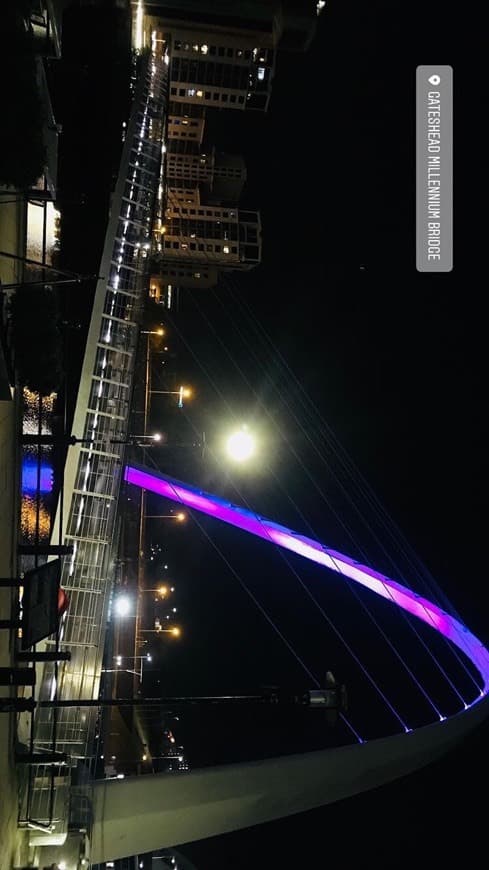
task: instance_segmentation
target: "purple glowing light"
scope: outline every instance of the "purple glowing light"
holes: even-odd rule
[[[38,469],[37,457],[27,456],[22,461],[22,494],[29,494],[38,491],[41,493],[50,493],[53,489],[53,469],[52,465],[45,462],[41,462]]]
[[[485,684],[480,698],[489,693],[489,652],[477,637],[470,632],[464,625],[430,601],[382,574],[312,539],[294,532],[287,528],[208,493],[158,473],[149,472],[138,466],[126,466],[124,478],[127,482],[214,517],[313,561],[362,585],[423,621],[458,647],[470,660],[478,670]]]

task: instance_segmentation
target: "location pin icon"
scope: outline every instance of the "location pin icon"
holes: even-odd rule
[[[439,75],[432,75],[428,80],[430,84],[435,85],[439,85],[441,80]]]

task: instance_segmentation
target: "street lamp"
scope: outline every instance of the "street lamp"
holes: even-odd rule
[[[190,398],[192,396],[192,392],[190,388],[182,386],[180,386],[178,390],[150,390],[151,394],[166,395],[178,395],[178,407],[183,407],[184,399]]]
[[[231,434],[226,441],[226,452],[231,459],[237,462],[242,462],[248,460],[255,452],[255,439],[249,431],[247,425],[242,425],[241,428]]]
[[[109,670],[105,668],[106,672],[113,672],[120,673],[123,660],[127,658],[131,661],[139,661],[140,665],[138,671],[125,668],[122,670],[126,673],[130,673],[139,677],[139,682],[141,683],[143,679],[143,661],[152,662],[152,657],[150,653],[140,656],[123,657],[122,655],[113,656],[117,667]]]
[[[174,587],[170,587],[164,585],[154,588],[147,588],[140,590],[143,592],[150,592],[157,593],[161,598],[165,598],[169,592],[174,592]]]
[[[132,600],[129,596],[125,595],[120,595],[115,599],[114,606],[114,610],[115,614],[119,617],[124,617],[129,616],[132,609]]]
[[[156,330],[140,330],[141,334],[151,335],[155,335],[161,337],[165,334],[165,333],[164,329],[160,328]]]
[[[175,519],[180,522],[185,520],[186,519],[186,515],[184,512],[180,512],[176,514],[160,515],[146,515],[146,519],[151,518],[170,518]]]
[[[106,443],[115,444],[133,445],[137,442],[147,439],[154,442],[159,442],[162,438],[161,433],[156,433],[146,434],[128,434],[125,438],[119,439],[112,438],[108,439],[102,439],[93,437],[89,438],[79,438],[73,435],[67,437],[68,444],[73,445],[80,443],[93,445]],[[52,441],[54,437],[50,436],[49,437]]]
[[[117,655],[113,657],[115,661],[117,667],[121,667],[123,659],[130,659],[131,661],[136,660],[144,660],[150,662],[152,661],[152,657],[150,653],[145,654],[147,655],[139,656],[127,656]]]
[[[155,629],[148,630],[150,629],[144,629],[140,630],[140,634],[147,633],[154,633],[158,634],[165,633],[169,633],[175,637],[179,637],[181,634],[181,630],[179,626],[174,626],[171,628],[166,629],[159,627]]]
[[[129,437],[133,439],[149,439],[157,442],[161,441],[162,437],[161,433],[153,433],[151,434],[131,434]]]

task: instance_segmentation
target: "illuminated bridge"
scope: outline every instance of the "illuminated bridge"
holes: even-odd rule
[[[475,667],[480,679],[479,685],[475,681],[470,702],[461,700],[461,711],[447,718],[439,712],[436,722],[414,729],[404,726],[398,734],[365,742],[359,737],[350,745],[239,764],[228,764],[175,776],[166,774],[128,778],[121,782],[106,780],[95,783],[91,857],[96,863],[193,841],[269,821],[343,799],[391,781],[431,762],[448,751],[487,716],[489,709],[489,651],[459,620],[432,602],[392,579],[316,541],[239,506],[141,466],[130,466],[125,469],[125,479],[128,483],[176,502],[194,512],[205,514],[314,562],[328,570],[324,580],[332,582],[331,572],[364,587],[427,625],[456,649]]]
[[[136,353],[145,294],[145,265],[151,237],[152,215],[163,168],[165,116],[167,101],[167,65],[161,45],[157,45],[155,36],[150,54],[139,56],[140,68],[133,78],[133,105],[120,162],[119,174],[112,201],[79,386],[73,422],[74,443],[68,448],[63,489],[52,533],[51,541],[72,548],[72,556],[64,559],[61,581],[71,603],[60,624],[59,649],[70,654],[70,661],[61,665],[46,663],[36,679],[36,700],[98,698],[111,587],[113,551],[124,446],[127,442]],[[65,841],[70,823],[71,769],[92,757],[97,711],[73,708],[62,710],[38,707],[33,730],[33,748],[39,752],[51,749],[54,736],[57,751],[67,754],[70,764],[53,779],[51,767],[40,765],[31,769],[25,814],[31,823],[30,845],[56,845]],[[57,639],[46,640],[45,648],[53,650]]]
[[[419,624],[420,645],[428,647],[429,635],[437,639],[432,656],[457,703],[447,716],[432,698],[425,698],[433,719],[420,727],[411,728],[387,697],[382,698],[396,724],[395,733],[365,740],[343,712],[351,743],[334,748],[199,770],[97,781],[93,777],[97,707],[39,708],[35,719],[34,744],[37,751],[50,748],[54,727],[57,750],[68,755],[69,765],[54,778],[54,804],[50,804],[51,769],[40,765],[32,771],[29,816],[38,826],[31,830],[31,845],[62,847],[71,838],[72,808],[79,799],[85,802],[90,862],[99,863],[175,845],[276,819],[360,793],[418,769],[448,751],[488,714],[489,651],[454,614],[403,582],[245,508],[141,466],[123,466],[145,287],[145,266],[151,238],[151,218],[162,175],[167,75],[164,48],[154,37],[151,54],[144,58],[135,86],[133,109],[128,128],[104,247],[73,424],[76,441],[68,448],[63,499],[57,514],[52,540],[74,548],[64,565],[61,582],[71,602],[60,627],[60,649],[71,654],[70,662],[45,665],[35,687],[38,701],[99,699],[106,628],[114,575],[113,564],[121,485],[134,486],[186,506],[194,518],[205,514],[317,565],[327,583],[349,584],[406,616],[412,626]],[[460,691],[438,652],[447,649],[459,671],[466,671],[466,690]],[[72,773],[81,763],[90,773],[86,788],[73,787]],[[45,643],[48,650],[55,642],[52,638]],[[371,679],[373,693],[379,688]]]

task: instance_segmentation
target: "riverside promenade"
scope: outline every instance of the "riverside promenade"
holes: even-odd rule
[[[26,865],[29,859],[27,844],[27,833],[18,829],[19,795],[19,785],[15,763],[16,713],[0,713],[0,870],[5,870]],[[15,577],[16,565],[17,521],[18,511],[18,468],[15,425],[15,400],[2,398],[0,402],[0,578]],[[0,628],[0,667],[12,667],[14,650],[14,631]],[[14,589],[0,586],[0,619],[11,619]],[[15,689],[3,685],[0,689],[0,695],[4,697],[14,693]]]

